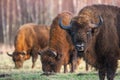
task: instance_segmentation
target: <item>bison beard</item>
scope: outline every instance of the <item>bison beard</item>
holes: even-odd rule
[[[106,75],[108,80],[114,80],[115,73],[117,68],[117,61],[120,56],[120,36],[120,8],[116,7],[117,6],[103,5],[91,5],[93,6],[88,6],[84,8],[79,12],[78,16],[72,18],[71,23],[71,25],[66,28],[65,27],[61,22],[61,20],[59,20],[59,24],[61,28],[67,30],[71,35],[74,45],[79,45],[84,44],[84,58],[86,61],[86,62],[90,64],[99,70],[99,76],[100,80],[104,80]],[[76,46],[78,47],[80,46]],[[96,25],[98,26],[95,26]]]
[[[34,68],[36,60],[37,60],[38,56],[38,51],[44,49],[46,46],[47,48],[49,36],[49,32],[50,28],[49,30],[48,26],[42,25],[38,25],[31,23],[27,24],[25,24],[19,28],[19,29],[15,38],[14,44],[15,50],[13,53],[14,54],[9,54],[8,52],[8,55],[12,57],[13,61],[15,64],[15,68],[21,68],[23,66],[23,62],[26,60],[27,60],[31,57],[32,57],[32,61],[33,65],[32,63],[32,68]]]

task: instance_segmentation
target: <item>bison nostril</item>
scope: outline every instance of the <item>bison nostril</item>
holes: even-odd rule
[[[85,46],[83,42],[82,44],[78,44],[75,46],[78,52],[79,51],[84,51],[84,46]]]
[[[77,47],[77,50],[80,51],[84,51],[84,47]]]

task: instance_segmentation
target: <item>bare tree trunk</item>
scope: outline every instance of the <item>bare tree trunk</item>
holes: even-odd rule
[[[8,2],[6,0],[2,0],[1,2],[2,6],[2,11],[1,9],[2,13],[2,25],[3,29],[4,41],[5,46],[7,43],[7,39],[6,38],[7,34],[6,29],[7,31],[6,26],[6,9],[5,5],[6,7],[5,3]]]
[[[17,15],[16,11],[17,13],[16,9],[17,10],[16,0],[13,0],[13,2],[11,1],[9,5],[10,5],[10,10],[8,11],[10,11],[9,24],[9,40],[10,44],[9,42],[10,46],[12,46],[14,41],[14,37],[16,33],[16,29],[15,28],[19,27],[16,25],[17,19],[16,20]],[[15,30],[14,31],[14,29],[15,29]]]
[[[8,17],[8,19],[9,31],[8,35],[9,33],[9,45],[12,46],[12,42],[11,44],[12,40],[12,35],[13,37],[12,33],[12,29],[13,19],[12,13],[14,9],[13,6],[13,2],[9,0],[8,2],[9,4],[8,8],[9,6],[8,11],[9,11],[8,14],[9,12]],[[13,1],[14,1],[15,0],[13,0]],[[14,16],[15,16],[15,15],[14,14]]]
[[[11,11],[10,12],[11,4],[10,6],[11,1],[9,0],[7,0],[7,4],[6,13],[7,14],[6,19],[7,19],[6,26],[6,40],[7,46],[10,42],[9,41],[10,34],[9,36],[9,30],[11,30],[10,25],[10,19],[11,21],[10,17],[10,13]]]
[[[59,4],[60,0],[53,0],[52,4],[54,9],[53,10],[53,15],[51,15],[52,19],[51,20],[59,13],[62,11],[58,9],[60,9],[60,5]]]
[[[31,18],[30,7],[31,9],[30,4],[30,0],[26,0],[26,5],[28,16],[28,22],[32,22],[32,16]]]
[[[43,17],[44,19],[43,14],[44,13],[43,10],[44,8],[43,7],[44,3],[43,5],[43,0],[40,0],[40,12],[41,16],[40,14],[40,21],[42,22],[39,22],[43,24]]]
[[[28,22],[28,17],[27,8],[27,4],[26,0],[21,0],[22,2],[21,6],[22,10],[22,16],[23,22],[22,23],[24,24]]]
[[[34,14],[35,12],[33,10],[34,3],[32,1],[28,1],[28,8],[27,6],[29,17],[31,18],[31,22],[34,22],[35,20]]]
[[[2,18],[0,18],[0,44],[3,44],[4,40],[3,37],[4,39],[3,34],[3,27],[2,22]],[[2,2],[0,2],[0,17],[2,17]]]
[[[17,18],[19,23],[17,24],[21,25],[22,23],[22,17],[21,12],[20,1],[22,0],[15,0],[17,1],[17,5],[18,17]]]
[[[41,3],[42,5],[41,0],[38,0],[38,2],[37,6],[38,4],[37,9],[38,11],[37,16],[38,24],[42,23],[41,22],[41,11],[42,13],[41,5]]]
[[[27,9],[25,8],[27,8],[26,4],[26,0],[20,0],[20,4],[19,2],[21,9],[21,16],[22,22],[21,20],[22,24],[23,24],[27,22],[27,15],[28,17],[27,13]]]
[[[60,0],[58,1],[59,9],[59,14],[62,10],[62,0]]]
[[[35,17],[35,23],[37,23],[38,25],[39,21],[39,17],[38,19],[39,15],[39,2],[40,1],[36,0],[35,5],[35,14],[36,12]]]
[[[45,0],[42,0],[42,7],[43,5],[42,10],[42,16],[43,18],[42,19],[44,25],[45,23],[45,15],[46,7]]]
[[[77,5],[77,0],[73,0],[73,2],[74,14],[77,14],[77,6],[76,3]]]
[[[49,3],[46,5],[52,7],[50,9],[48,8],[46,17],[48,17],[46,24],[51,24],[50,20],[52,20],[54,16],[53,17],[54,13],[54,8],[55,4],[54,6],[55,3],[53,3],[53,0],[51,0],[50,3]]]

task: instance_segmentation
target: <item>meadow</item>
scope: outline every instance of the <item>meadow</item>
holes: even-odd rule
[[[42,75],[43,72],[42,71],[40,59],[40,56],[38,59],[36,63],[36,65],[34,69],[31,69],[31,65],[32,65],[31,59],[24,62],[23,68],[21,69],[14,69],[14,65],[12,61],[11,56],[10,58],[7,54],[3,53],[5,54],[0,54],[0,80],[99,80],[98,76],[97,71],[94,70],[94,69],[87,71],[85,69],[85,62],[83,61],[82,60],[78,70],[77,69],[76,73],[63,73],[63,69],[61,69],[61,73],[57,73],[53,75],[45,76],[47,75]],[[116,80],[120,80],[120,64],[119,64],[115,79]]]

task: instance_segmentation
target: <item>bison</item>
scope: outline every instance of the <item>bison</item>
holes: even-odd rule
[[[73,72],[75,67],[76,66],[72,66],[76,64],[77,53],[72,42],[69,34],[64,30],[59,27],[58,21],[61,17],[63,19],[63,23],[66,25],[69,24],[70,19],[72,18],[72,14],[69,12],[62,12],[62,13],[57,15],[53,20],[52,25],[51,23],[50,36],[49,43],[48,48],[47,48],[44,50],[40,52],[39,52],[41,56],[42,67],[42,71],[43,69],[44,73],[48,74],[49,73],[56,72],[54,73],[60,72],[61,66],[64,65],[64,73],[68,72],[67,71],[67,64],[71,63],[72,67],[71,72]]]
[[[38,51],[43,49],[47,47],[48,45],[49,36],[49,32],[50,28],[48,26],[44,25],[37,25],[33,23],[27,23],[29,24],[25,24],[20,27],[15,38],[14,45],[15,49],[13,53],[14,54],[9,54],[8,52],[8,55],[12,57],[12,59],[15,64],[15,68],[21,68],[23,66],[23,62],[26,60],[27,60],[31,57],[32,57],[32,61],[33,65],[32,63],[32,68],[34,68],[36,60],[37,60],[38,56]]]
[[[104,80],[106,76],[108,80],[114,80],[115,74],[117,67],[117,61],[120,55],[120,8],[119,8],[115,6],[107,5],[90,5],[92,6],[88,6],[84,7],[82,10],[81,9],[77,16],[73,17],[69,26],[64,26],[62,23],[62,19],[59,19],[59,24],[62,29],[64,29],[71,35],[72,41],[73,42],[75,47],[76,47],[77,51],[84,51],[84,59],[85,59],[87,63],[91,64],[93,66],[98,69],[99,75],[100,80]]]

